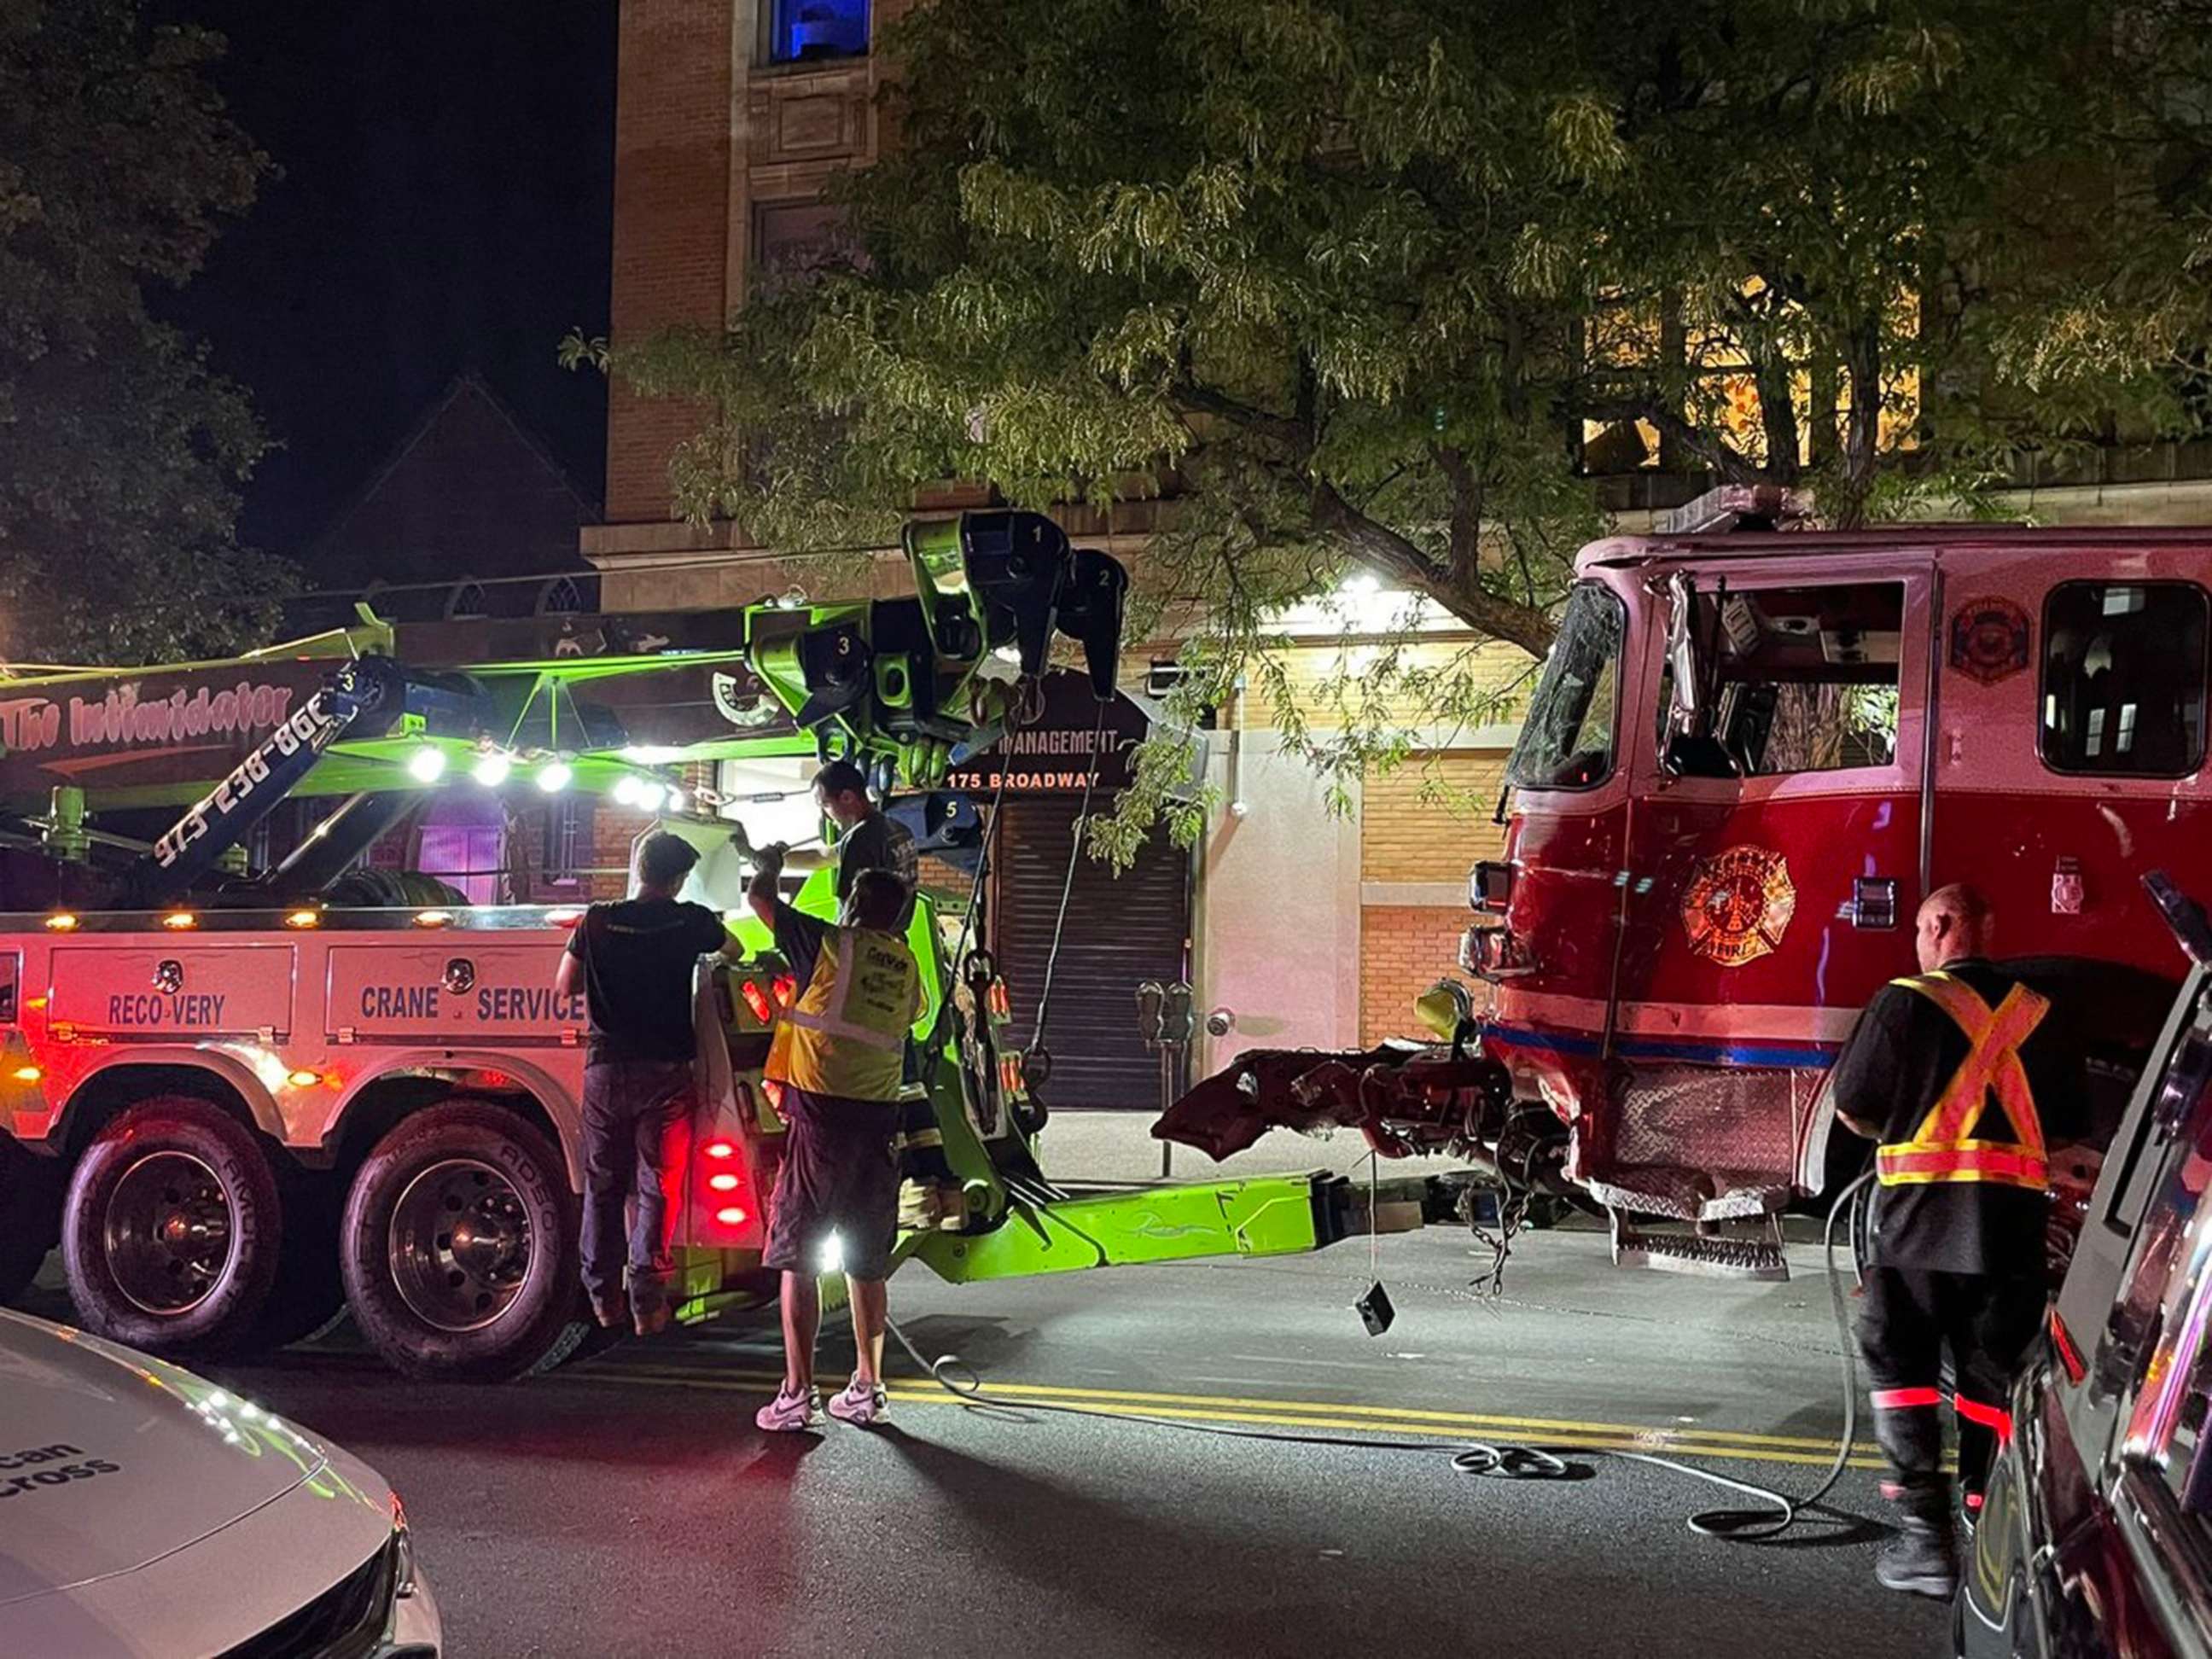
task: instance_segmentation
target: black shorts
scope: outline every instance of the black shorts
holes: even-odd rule
[[[812,1093],[786,1084],[781,1086],[781,1112],[788,1125],[782,1164],[774,1191],[763,1266],[773,1270],[822,1273],[831,1255],[828,1247],[834,1234],[840,1269],[857,1279],[878,1280],[887,1278],[896,1229],[899,1177],[895,1142],[898,1109],[894,1103],[859,1101]]]

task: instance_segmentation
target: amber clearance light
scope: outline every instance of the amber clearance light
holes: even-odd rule
[[[58,913],[49,916],[45,921],[45,927],[50,931],[61,932],[75,931],[79,926],[79,919],[76,915],[66,913]]]
[[[197,928],[197,916],[191,912],[179,910],[167,914],[161,919],[161,927],[173,931],[184,931]]]

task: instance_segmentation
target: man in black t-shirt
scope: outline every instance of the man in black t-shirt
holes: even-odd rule
[[[713,909],[674,897],[697,860],[696,849],[676,836],[660,832],[647,839],[639,853],[637,896],[590,907],[573,934],[556,980],[563,996],[586,995],[589,1019],[582,1115],[586,1185],[581,1236],[582,1276],[599,1324],[613,1328],[629,1318],[641,1336],[668,1324],[672,1200],[681,1202],[685,1124],[694,1104],[693,986],[698,957],[716,952],[736,958],[743,950]],[[623,1291],[623,1212],[634,1194],[636,1202],[627,1247],[628,1295]]]
[[[2050,1148],[2086,1131],[2086,1071],[2045,997],[1988,961],[1994,918],[1975,890],[1954,884],[1930,895],[1917,914],[1916,945],[1923,973],[1886,987],[1869,1005],[1830,1081],[1839,1121],[1879,1146],[1859,1336],[1871,1380],[1875,1430],[1893,1471],[1884,1488],[1905,1512],[1901,1532],[1877,1555],[1876,1575],[1889,1588],[1948,1597],[1957,1582],[1949,1486],[1942,1471],[1941,1376],[1948,1356],[1957,1424],[1959,1476],[1970,1516],[1978,1510],[1991,1459],[2012,1427],[2006,1409],[2014,1378],[2045,1317]]]

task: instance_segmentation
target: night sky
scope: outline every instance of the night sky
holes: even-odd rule
[[[211,343],[218,368],[249,387],[265,426],[284,447],[264,460],[248,491],[243,538],[295,557],[361,486],[457,372],[477,368],[596,502],[601,493],[605,388],[597,374],[562,370],[554,353],[571,325],[604,333],[607,319],[617,0],[153,0],[152,15],[216,27],[231,43],[217,78],[236,118],[283,170],[247,217],[229,228],[197,282],[161,307]]]

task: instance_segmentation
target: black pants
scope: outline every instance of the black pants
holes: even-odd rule
[[[1969,1508],[1978,1506],[1996,1450],[2011,1433],[2008,1404],[2014,1378],[2044,1321],[2047,1294],[2044,1280],[1874,1266],[1865,1273],[1859,1336],[1871,1383],[1877,1438],[1892,1468],[1893,1480],[1884,1490],[1909,1512],[1934,1522],[1948,1516],[1950,1489],[1942,1470],[1942,1364],[1948,1356],[1957,1425],[1959,1476]]]
[[[623,1264],[623,1209],[634,1194],[635,1205],[626,1247],[632,1308],[649,1314],[662,1306],[673,1271],[672,1199],[680,1205],[695,1089],[690,1062],[604,1062],[587,1066],[585,1075],[583,1119],[586,1188],[580,1249],[583,1281],[593,1301],[606,1304],[622,1281]]]

